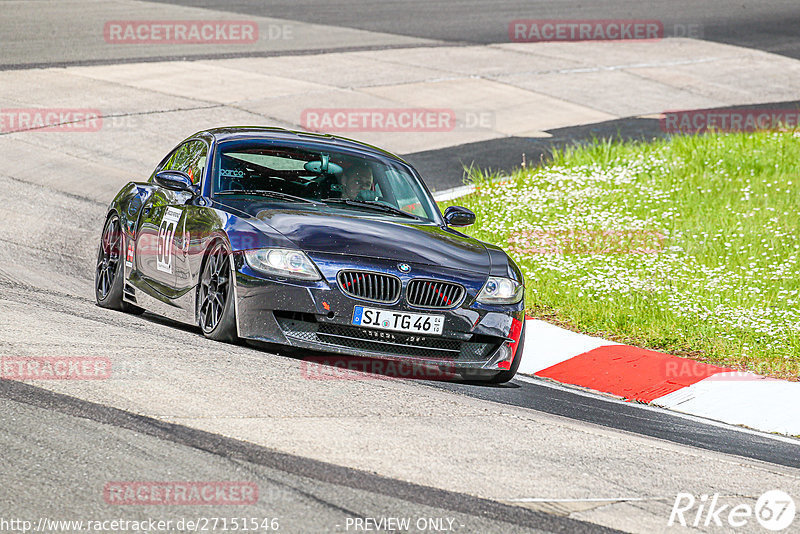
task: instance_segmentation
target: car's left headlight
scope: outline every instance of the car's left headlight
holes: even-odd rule
[[[516,304],[522,299],[524,291],[523,285],[511,279],[502,277],[489,277],[477,297],[477,301],[484,304]]]
[[[322,278],[316,267],[307,255],[301,251],[288,249],[256,249],[244,251],[244,256],[247,263],[253,269],[268,275],[305,280],[318,280]]]

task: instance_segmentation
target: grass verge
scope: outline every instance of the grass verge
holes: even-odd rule
[[[474,193],[441,205],[463,205],[477,212],[477,223],[464,232],[501,246],[518,262],[525,275],[528,313],[594,335],[735,368],[797,380],[800,367],[800,208],[800,135],[791,132],[676,136],[670,140],[630,143],[598,142],[553,153],[552,162],[537,168],[520,169],[505,180],[480,172],[471,174],[477,188]]]

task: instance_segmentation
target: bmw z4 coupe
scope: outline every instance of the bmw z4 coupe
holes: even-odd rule
[[[519,367],[524,337],[524,279],[517,265],[502,249],[460,233],[455,228],[474,224],[475,213],[456,205],[441,212],[417,171],[397,156],[365,144],[335,136],[259,127],[230,127],[201,131],[179,144],[161,161],[147,181],[127,183],[111,202],[103,228],[96,267],[95,297],[99,306],[134,313],[151,312],[199,327],[207,338],[223,341],[248,340],[300,349],[360,357],[395,360],[451,368],[462,378],[500,383],[512,379]]]

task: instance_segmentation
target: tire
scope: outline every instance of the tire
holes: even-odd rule
[[[514,359],[511,365],[510,369],[502,371],[493,376],[488,382],[494,384],[500,384],[508,382],[513,379],[516,374],[523,356],[525,335],[525,327],[523,326],[520,335],[520,340],[517,347]]]
[[[144,313],[144,309],[123,301],[123,255],[125,238],[121,230],[119,216],[113,212],[107,219],[101,237],[95,273],[95,294],[97,305],[101,307],[138,315]]]
[[[238,340],[236,324],[231,263],[231,254],[226,245],[221,241],[217,241],[208,248],[209,252],[206,256],[198,290],[198,323],[205,337],[218,341],[233,342]]]

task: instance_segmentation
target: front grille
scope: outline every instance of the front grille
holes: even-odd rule
[[[465,293],[464,287],[458,284],[448,282],[429,280],[416,279],[409,282],[406,291],[406,297],[409,304],[418,307],[437,309],[444,309],[453,307],[459,304]]]
[[[338,273],[337,279],[341,290],[349,296],[365,300],[382,303],[390,303],[394,302],[399,298],[401,287],[401,282],[399,278],[389,275],[363,271],[359,271],[343,270]]]

